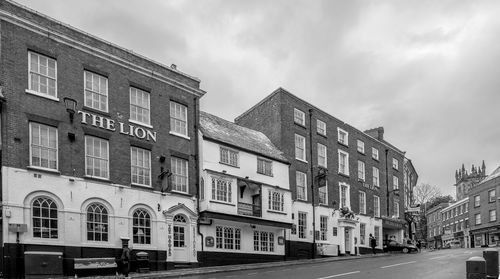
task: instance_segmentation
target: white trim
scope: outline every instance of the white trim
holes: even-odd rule
[[[192,139],[190,137],[185,135],[181,134],[171,131],[169,131],[169,134],[175,136],[183,138],[188,140]]]
[[[294,147],[295,159],[307,162],[306,159],[307,159],[306,152],[306,138],[303,136],[299,134],[295,133],[294,136]],[[300,146],[299,146],[302,150],[303,151],[302,154],[297,154],[297,139],[302,139],[302,143],[304,143]],[[303,158],[300,158],[296,155],[302,155]]]
[[[51,100],[59,102],[60,100],[59,98],[55,97],[45,94],[37,92],[33,90],[27,89],[25,89],[25,93],[26,93],[37,96],[45,98]]]
[[[327,154],[327,146],[320,143],[317,143],[317,147],[318,165],[327,168],[328,163]],[[320,149],[320,145],[325,154],[321,154],[322,155],[324,155],[324,164],[320,164]]]
[[[58,128],[53,126],[48,125],[34,121],[30,121],[28,122],[29,130],[29,167],[30,167],[42,170],[47,170],[54,173],[60,173],[59,170],[59,153]],[[33,146],[32,139],[32,124],[35,124],[43,126],[48,128],[49,129],[54,129],[56,133],[55,132],[56,148],[56,167],[55,169],[42,167],[40,166],[34,166],[32,160],[33,156],[32,151],[32,144]],[[48,148],[47,146],[44,148]]]
[[[298,124],[302,126],[305,126],[306,122],[305,118],[305,114],[302,110],[295,108],[294,109],[294,123]],[[302,122],[304,123],[297,122],[295,117],[297,112],[298,114],[299,112],[301,122]]]
[[[128,122],[138,125],[143,126],[143,127],[153,129],[154,127],[148,124],[143,123],[135,120],[129,119],[128,118]]]
[[[339,206],[342,207],[348,207],[350,210],[350,185],[344,182],[339,182]],[[347,188],[346,193],[346,204],[344,204],[342,203],[342,199],[341,195],[342,191],[341,190],[344,185]]]
[[[338,149],[338,163],[339,161],[338,168],[338,173],[340,173],[348,176],[350,175],[349,164],[349,153],[346,152],[340,149]],[[341,157],[341,153],[343,156],[344,154],[346,159],[345,164],[345,172],[342,172],[341,169],[341,163],[340,165]]]
[[[343,144],[348,146],[349,144],[349,133],[343,129],[339,127],[337,127],[337,139],[339,143]],[[345,135],[345,142],[342,142],[340,136],[341,133],[344,133]]]

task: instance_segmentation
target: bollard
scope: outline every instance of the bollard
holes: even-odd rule
[[[486,262],[484,258],[480,257],[470,257],[466,262],[466,279],[486,279]]]
[[[488,248],[483,251],[483,258],[485,259],[486,263],[486,278],[490,279],[491,278],[498,278],[499,274],[499,259],[498,252],[496,249],[492,248]]]

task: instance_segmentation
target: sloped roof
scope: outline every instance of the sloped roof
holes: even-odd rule
[[[277,149],[267,137],[261,132],[240,126],[234,123],[202,111],[200,111],[200,128],[204,137],[210,139],[228,144],[229,145],[259,154],[263,156],[267,157],[288,163],[288,160],[283,155],[281,151]]]
[[[495,170],[488,176],[482,181],[480,182],[481,184],[485,182],[493,179],[497,177],[500,177],[500,166]]]

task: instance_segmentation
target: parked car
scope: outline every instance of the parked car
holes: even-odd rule
[[[418,252],[418,250],[416,246],[412,244],[409,244],[399,243],[393,240],[389,241],[384,241],[384,245],[383,248],[384,252],[393,251],[400,251],[404,253]]]

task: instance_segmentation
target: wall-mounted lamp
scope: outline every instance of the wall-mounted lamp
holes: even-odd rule
[[[252,224],[249,226],[253,229],[257,228],[255,227],[257,226]]]
[[[66,97],[63,99],[66,107],[66,110],[69,114],[71,124],[72,123],[74,118],[74,113],[75,115],[76,109],[77,101],[71,98],[67,97]]]
[[[162,163],[164,163],[166,159],[166,157],[162,155],[159,157],[159,161]]]

